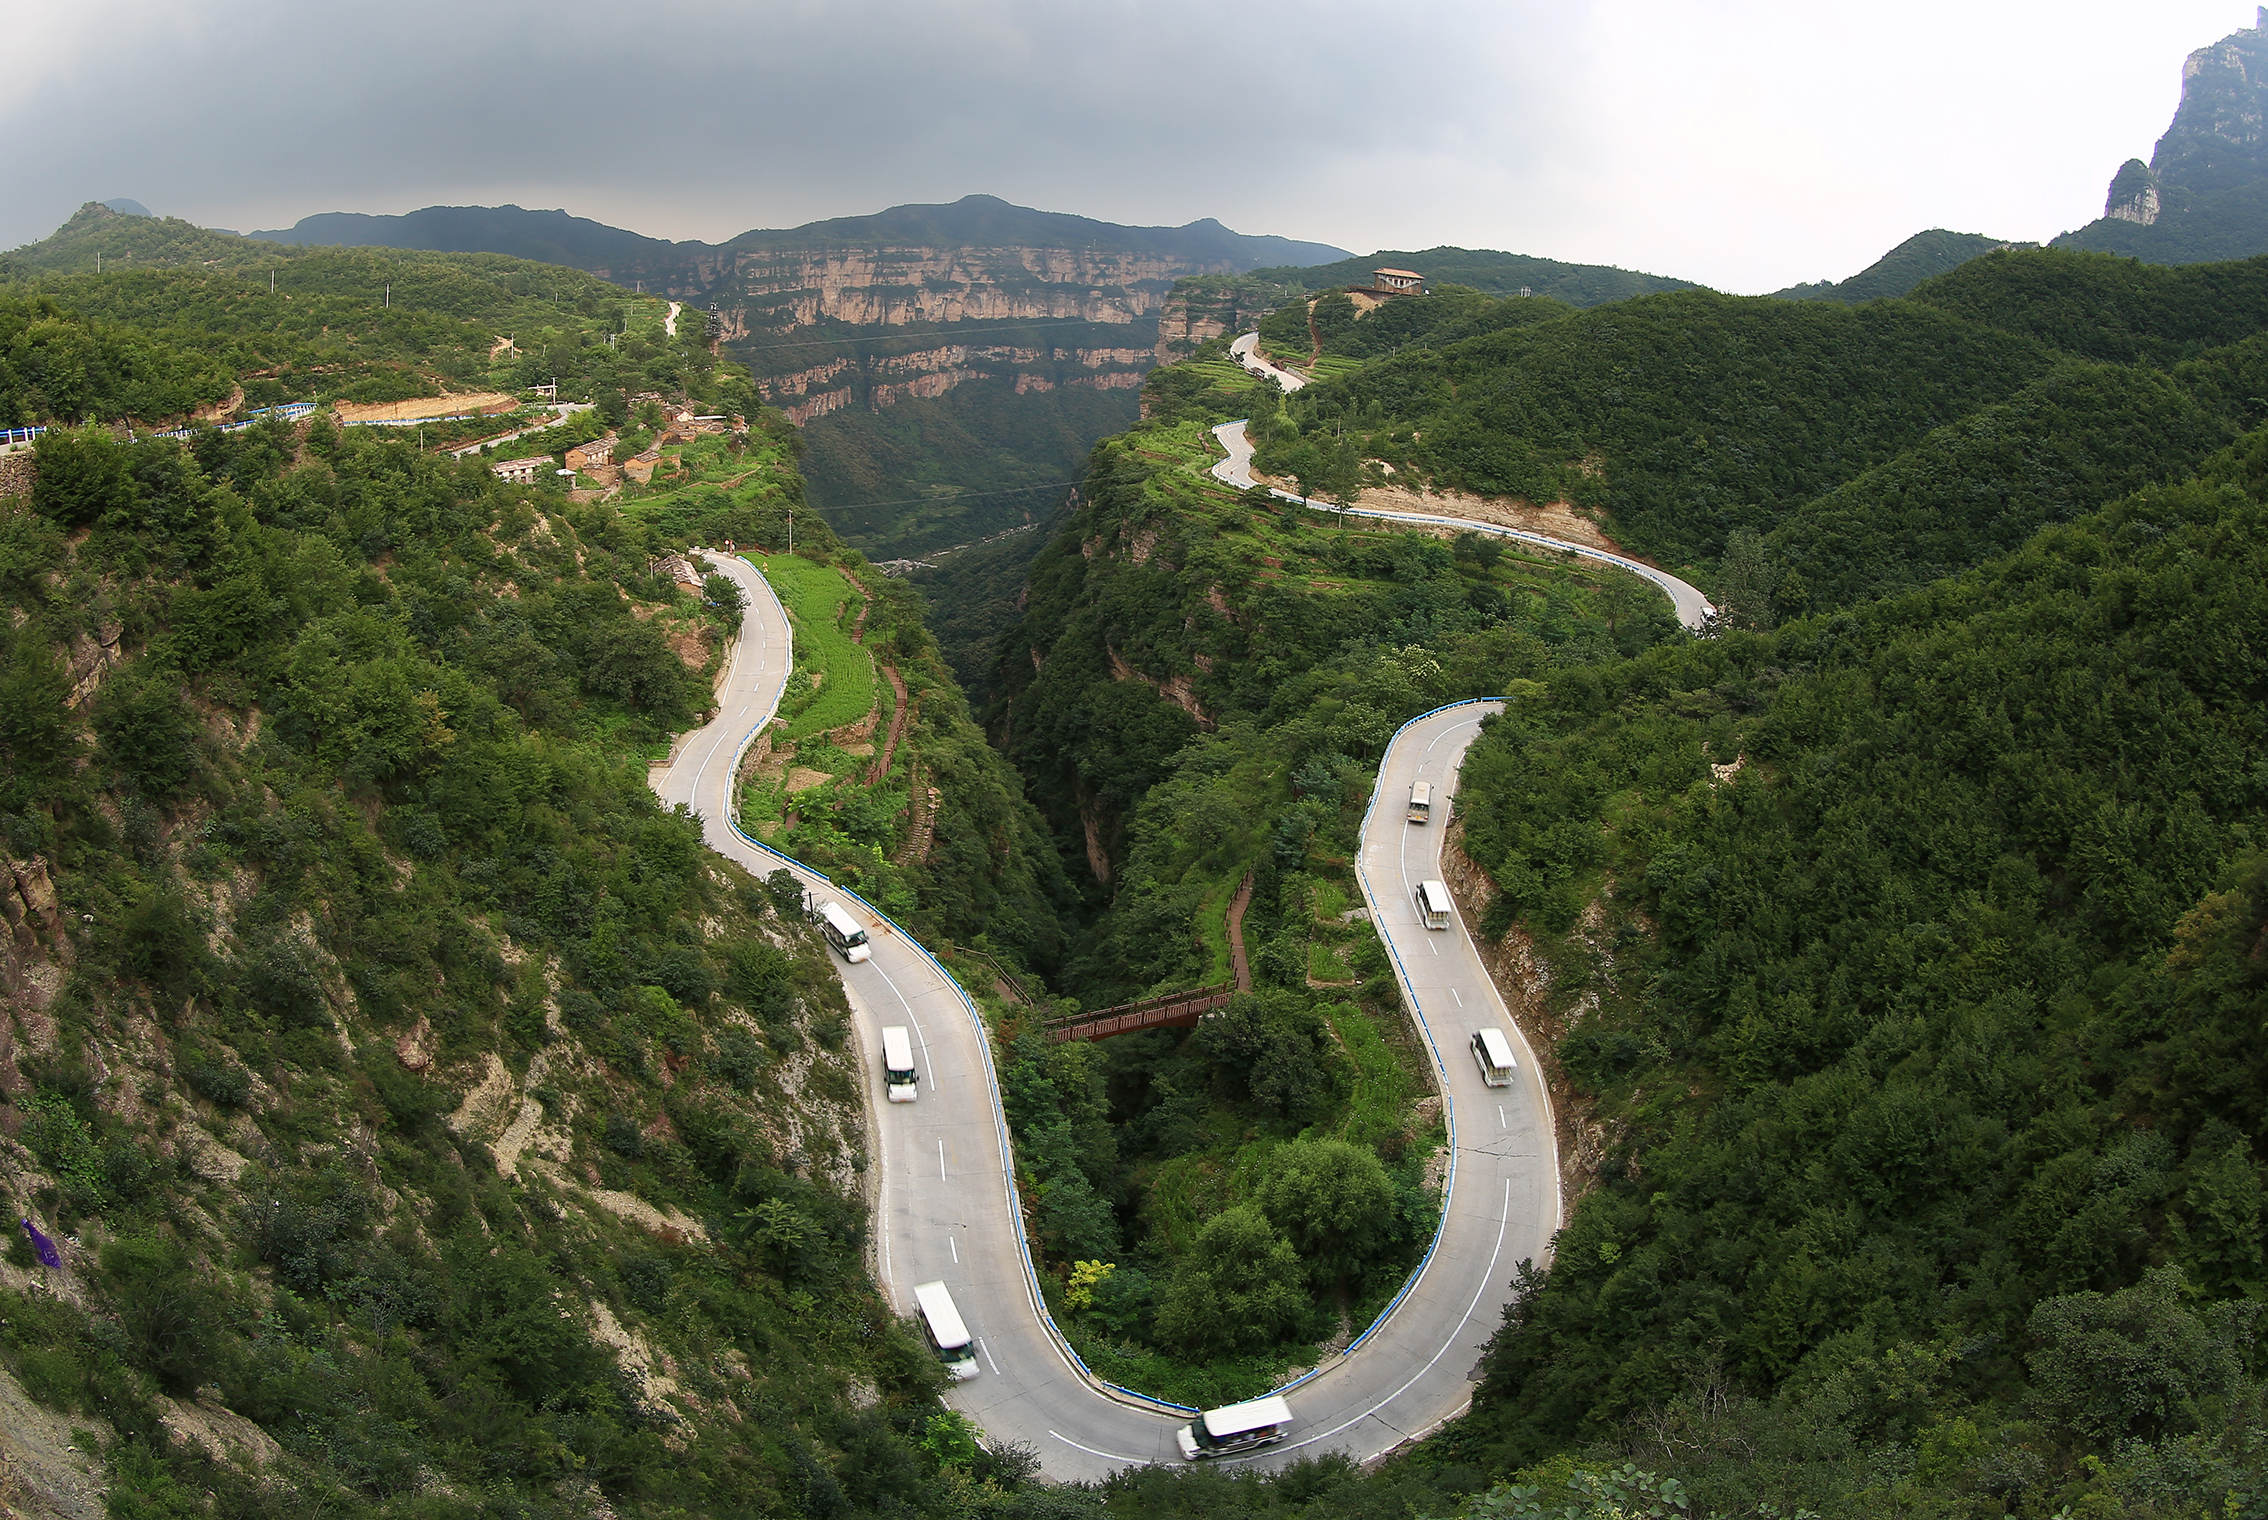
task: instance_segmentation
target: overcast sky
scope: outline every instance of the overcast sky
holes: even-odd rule
[[[2117,164],[2148,154],[2177,102],[2184,55],[2254,21],[2253,7],[2220,0],[1911,0],[1900,6],[1725,0],[1670,5],[1592,0],[1307,0],[651,0],[646,5],[402,0],[385,7],[325,7],[269,0],[0,0],[12,71],[0,115],[11,167],[0,205],[0,248],[43,237],[85,200],[125,196],[203,224],[251,231],[325,211],[400,212],[435,203],[556,207],[656,236],[720,240],[744,230],[986,191],[1026,205],[1145,225],[1200,218],[1367,251],[1452,243],[1639,268],[1749,293],[1853,273],[1912,232],[1934,226],[2039,241],[2096,217]]]

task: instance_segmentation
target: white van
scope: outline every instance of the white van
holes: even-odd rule
[[[1428,781],[1416,781],[1412,787],[1406,817],[1409,822],[1423,824],[1429,821],[1432,787]]]
[[[915,1066],[909,1032],[905,1026],[890,1026],[882,1030],[883,1061],[886,1097],[889,1102],[914,1102],[918,1095],[918,1074]]]
[[[959,1314],[947,1287],[941,1280],[915,1286],[914,1293],[926,1339],[956,1380],[967,1380],[980,1375],[973,1340]]]
[[[1281,1440],[1288,1429],[1292,1418],[1287,1402],[1280,1396],[1271,1396],[1209,1411],[1176,1431],[1176,1441],[1185,1459],[1200,1460],[1238,1453]]]
[[[1453,919],[1453,904],[1446,884],[1436,879],[1419,882],[1414,894],[1418,916],[1428,930],[1445,930],[1451,927]]]
[[[1492,1087],[1505,1087],[1511,1085],[1516,1061],[1507,1037],[1496,1027],[1488,1027],[1475,1032],[1471,1037],[1470,1046],[1486,1085]]]
[[[866,962],[872,955],[866,932],[849,913],[832,900],[820,907],[820,927],[825,938],[848,963]]]

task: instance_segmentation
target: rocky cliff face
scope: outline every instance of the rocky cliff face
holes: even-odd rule
[[[2160,263],[2244,257],[2268,250],[2268,7],[2259,8],[2256,25],[2191,53],[2184,63],[2182,96],[2174,117],[2147,164],[2131,158],[2113,175],[2101,220],[2057,240],[2057,245],[2129,253]]]
[[[709,310],[715,335],[758,376],[767,399],[798,425],[851,406],[886,407],[911,397],[935,398],[964,383],[998,378],[1022,395],[1068,386],[1131,391],[1170,348],[1158,336],[1159,315],[1180,282],[1191,276],[1224,276],[1234,267],[1229,261],[1150,252],[1025,246],[979,247],[876,247],[799,250],[718,248],[663,264],[648,260],[593,271]],[[870,354],[870,338],[908,328],[962,325],[1034,324],[1003,345],[945,342],[909,353]],[[841,342],[838,350],[810,340],[814,331]],[[1215,314],[1206,337],[1223,329]]]
[[[2167,132],[2158,142],[2149,168],[2159,184],[2201,195],[2237,188],[2259,180],[2265,164],[2263,123],[2268,120],[2268,24],[2268,6],[2258,9],[2256,28],[2241,31],[2190,54],[2184,65],[2182,98]]]
[[[1018,396],[1068,387],[1104,390],[1137,389],[1155,360],[1149,346],[990,344],[945,343],[898,353],[835,355],[797,369],[762,376],[759,382],[767,403],[779,408],[797,425],[862,402],[875,410],[912,398],[936,398],[963,384],[987,380],[1007,381]]]
[[[1245,278],[1199,277],[1183,280],[1169,293],[1160,312],[1154,362],[1166,365],[1188,356],[1204,341],[1247,330],[1298,293],[1293,288],[1265,280]]]
[[[803,253],[743,252],[729,276],[714,280],[698,295],[745,330],[781,337],[824,322],[890,327],[947,322],[1064,319],[1124,326],[1152,317],[1177,278],[1226,266],[1199,266],[1163,256],[1010,246],[1006,248],[883,248]]]
[[[2138,159],[2129,159],[2114,178],[2107,197],[2104,216],[2109,219],[2128,221],[2145,226],[2154,224],[2159,214],[2161,204],[2156,178],[2150,167]]]

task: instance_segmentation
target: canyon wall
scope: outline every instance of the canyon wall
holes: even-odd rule
[[[1156,360],[1150,345],[973,343],[952,342],[891,353],[835,353],[813,362],[765,374],[759,342],[750,362],[767,403],[779,408],[797,425],[859,403],[877,410],[910,398],[934,399],[961,385],[986,379],[1006,382],[1017,396],[1069,387],[1102,390],[1136,390]],[[811,356],[810,346],[783,346],[780,356],[790,361]],[[845,341],[844,348],[873,346]]]

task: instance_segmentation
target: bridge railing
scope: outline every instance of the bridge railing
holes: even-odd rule
[[[1178,991],[1123,1005],[1048,1020],[1042,1028],[1050,1041],[1093,1040],[1149,1028],[1196,1024],[1206,1013],[1226,1007],[1238,988],[1233,982],[1201,988]]]

